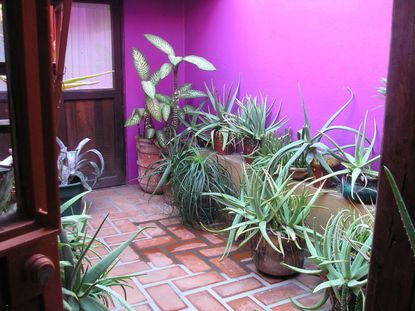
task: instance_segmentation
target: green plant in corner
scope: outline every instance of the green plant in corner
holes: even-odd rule
[[[124,125],[129,126],[138,125],[143,119],[145,124],[145,137],[148,139],[156,138],[160,147],[164,148],[177,129],[179,121],[179,114],[186,113],[179,105],[180,100],[185,99],[197,98],[206,96],[206,94],[200,91],[192,89],[192,83],[186,83],[181,86],[178,83],[178,76],[180,65],[186,62],[196,65],[199,69],[207,71],[212,71],[216,68],[203,57],[193,55],[183,56],[177,56],[172,46],[165,40],[155,35],[150,34],[146,34],[145,37],[149,42],[168,56],[169,62],[165,63],[157,70],[150,75],[150,66],[148,61],[144,54],[138,49],[133,48],[133,61],[136,69],[141,80],[141,84],[146,96],[146,108],[134,108],[131,115]],[[157,87],[161,81],[171,74],[173,71],[173,91],[171,96],[157,92]],[[154,126],[153,119],[159,122],[165,122],[163,128],[156,131]],[[191,110],[193,106],[187,105],[187,110]]]
[[[415,226],[408,212],[406,205],[400,192],[397,184],[390,170],[385,166],[384,167],[385,173],[387,177],[394,195],[398,208],[403,223],[413,252],[415,257]]]

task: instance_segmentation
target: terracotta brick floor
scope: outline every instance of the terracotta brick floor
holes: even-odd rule
[[[247,249],[234,251],[230,257],[220,261],[225,242],[222,236],[187,228],[180,224],[180,219],[172,214],[171,207],[165,203],[162,196],[155,196],[148,202],[149,196],[140,191],[136,185],[131,185],[95,191],[87,196],[86,202],[91,203],[90,213],[93,217],[90,222],[91,229],[96,229],[106,214],[110,214],[99,235],[99,239],[107,247],[99,247],[97,250],[100,255],[104,255],[119,245],[140,228],[151,227],[137,237],[133,244],[120,256],[120,261],[111,273],[115,275],[135,273],[142,273],[131,281],[127,294],[128,300],[136,310],[279,310],[283,311],[296,310],[289,301],[290,297],[298,298],[301,302],[309,304],[315,302],[318,298],[310,292],[317,282],[318,278],[303,275],[288,279],[270,278],[257,272]],[[113,310],[123,310],[117,304]]]

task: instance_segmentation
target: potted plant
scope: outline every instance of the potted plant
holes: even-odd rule
[[[85,191],[93,188],[104,171],[104,160],[102,155],[97,149],[90,149],[83,152],[84,147],[90,142],[90,138],[84,138],[77,146],[74,150],[69,150],[59,138],[56,138],[60,150],[57,162],[57,166],[60,185],[59,185],[61,205],[62,204],[71,198]],[[78,202],[71,207],[64,216],[71,214],[80,214],[80,202]],[[94,156],[99,160],[97,162],[92,161],[89,155]]]
[[[358,203],[361,202],[367,204],[376,202],[377,192],[377,184],[378,172],[372,169],[371,165],[380,159],[380,155],[372,156],[376,139],[376,125],[374,122],[374,133],[370,144],[367,144],[368,138],[366,137],[367,127],[367,119],[368,113],[366,112],[365,118],[359,129],[360,134],[355,136],[355,142],[352,146],[354,150],[354,155],[346,152],[344,147],[339,146],[329,135],[323,134],[336,148],[334,153],[331,149],[330,152],[345,168],[323,177],[319,180],[323,180],[332,176],[344,175],[342,178],[342,184],[341,189],[344,197]]]
[[[194,98],[204,97],[207,95],[200,91],[192,89],[192,83],[187,83],[179,86],[178,81],[179,66],[185,62],[196,65],[199,69],[211,71],[216,69],[210,62],[203,58],[198,56],[192,55],[182,57],[177,56],[172,46],[166,41],[160,37],[146,33],[145,37],[149,42],[168,56],[168,62],[165,63],[157,70],[150,75],[150,66],[148,61],[144,54],[138,49],[133,49],[133,59],[134,65],[141,80],[141,85],[145,95],[145,107],[133,109],[132,114],[126,122],[125,126],[133,126],[144,122],[144,136],[137,135],[138,167],[139,165],[138,180],[142,189],[146,192],[152,193],[157,184],[157,180],[151,183],[147,180],[142,180],[143,177],[149,173],[149,166],[160,159],[160,149],[165,148],[168,141],[172,138],[178,127],[180,114],[184,114],[188,111],[194,109],[189,104],[182,108],[179,106],[180,100]],[[166,95],[156,91],[160,81],[167,77],[173,72],[173,88],[172,95]],[[156,130],[155,122],[158,122],[160,128]]]
[[[240,247],[250,242],[254,263],[259,271],[270,275],[282,277],[294,274],[294,272],[280,263],[285,262],[298,267],[302,267],[304,262],[303,241],[304,222],[308,215],[319,194],[320,189],[310,196],[304,189],[304,181],[295,185],[290,184],[291,177],[280,173],[276,179],[265,170],[256,170],[251,167],[248,172],[244,166],[244,177],[239,197],[221,193],[206,193],[205,195],[214,199],[225,206],[225,210],[234,215],[234,220],[229,227],[219,230],[209,230],[215,232],[230,232],[223,257],[228,255],[235,241],[242,237],[242,241],[238,243]],[[303,187],[301,194],[294,194],[299,187]]]
[[[226,92],[225,86],[224,88],[222,96],[219,96],[215,87],[212,83],[211,91],[206,84],[206,92],[213,111],[208,108],[208,111],[199,110],[193,113],[200,117],[201,123],[194,129],[196,137],[206,133],[209,135],[214,149],[219,155],[226,155],[234,153],[236,136],[229,127],[226,118],[234,118],[233,111],[239,90],[239,82],[234,92],[232,94],[232,87]]]
[[[133,310],[133,308],[126,300],[126,295],[123,297],[112,288],[117,287],[121,287],[125,293],[125,287],[129,287],[127,281],[138,274],[132,275],[111,276],[110,271],[118,261],[118,257],[129,245],[145,228],[134,234],[117,248],[109,252],[109,254],[102,258],[96,263],[92,264],[88,257],[89,253],[94,253],[94,248],[97,244],[101,245],[97,239],[97,236],[109,215],[105,217],[92,237],[87,234],[88,222],[90,218],[85,209],[81,215],[63,216],[61,219],[62,230],[58,236],[62,286],[64,305],[64,310],[109,310],[111,303],[115,300],[119,302],[126,310]],[[61,212],[63,213],[90,191],[87,191],[73,198],[61,206]]]
[[[313,293],[324,290],[324,296],[322,300],[313,306],[306,306],[293,299],[291,300],[295,305],[303,310],[316,310],[323,306],[330,297],[332,305],[332,310],[335,311],[347,310],[352,311],[363,311],[365,294],[373,236],[373,225],[374,219],[373,215],[369,213],[359,216],[347,210],[343,210],[330,219],[322,235],[318,234],[314,229],[311,238],[305,229],[304,236],[309,254],[310,261],[317,266],[315,269],[302,269],[286,263],[282,264],[296,272],[319,276],[323,282],[314,288]]]
[[[296,140],[279,150],[269,161],[270,166],[279,164],[283,157],[289,154],[291,155],[289,160],[285,165],[285,169],[288,171],[295,161],[297,161],[300,157],[304,157],[309,167],[315,166],[314,172],[319,171],[324,174],[328,173],[332,173],[335,166],[337,166],[337,160],[333,161],[334,167],[331,167],[328,162],[331,162],[332,157],[327,158],[327,155],[332,155],[327,151],[331,149],[322,139],[325,133],[335,130],[342,130],[347,132],[358,133],[358,131],[350,127],[339,125],[332,125],[333,121],[344,111],[353,100],[354,96],[352,90],[348,88],[350,95],[349,99],[336,113],[332,115],[319,131],[314,135],[312,135],[312,131],[303,96],[302,96],[302,105],[304,117],[304,125],[302,129],[298,131]],[[315,167],[320,165],[320,170]]]
[[[245,156],[245,162],[249,164],[253,161],[255,155],[263,139],[270,133],[274,133],[287,122],[287,118],[285,117],[279,120],[282,105],[280,104],[275,117],[269,121],[275,102],[274,100],[269,106],[267,102],[267,97],[251,97],[247,96],[242,101],[236,100],[239,109],[236,117],[227,117],[226,121],[232,131],[240,136],[243,146],[243,153]]]

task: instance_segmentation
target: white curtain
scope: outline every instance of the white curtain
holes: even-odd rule
[[[113,70],[112,57],[111,13],[110,6],[106,4],[84,3],[73,3],[70,22],[66,55],[64,79],[89,75],[103,72]],[[107,74],[88,81],[99,81],[98,84],[80,87],[78,89],[104,89],[113,88],[113,74]]]

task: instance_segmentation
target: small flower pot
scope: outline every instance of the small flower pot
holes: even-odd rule
[[[235,148],[234,149],[234,144],[233,144],[231,135],[229,135],[229,139],[226,146],[224,148],[223,143],[224,145],[223,135],[220,131],[216,130],[214,133],[214,140],[213,142],[214,148],[218,155],[229,155],[233,153]]]
[[[75,177],[70,184],[66,185],[59,185],[60,205],[62,205],[63,204],[74,197],[82,193],[86,190],[80,181],[78,177]],[[63,216],[79,215],[81,212],[81,203],[82,199],[79,199],[68,208],[66,209],[62,215]]]
[[[160,160],[160,149],[155,145],[154,141],[137,136],[136,139],[137,153],[138,175],[137,179],[142,190],[147,193],[154,193],[158,184],[160,180],[161,176],[160,174],[149,176],[157,167],[153,164]],[[154,194],[159,194],[163,191],[161,189]]]
[[[308,176],[308,169],[306,168],[290,168],[289,171],[290,176],[292,173],[292,177],[290,177],[294,180],[299,181],[306,179]]]
[[[302,268],[304,264],[304,251],[296,246],[294,242],[284,238],[282,240],[283,249],[285,254],[283,255],[271,247],[260,234],[258,234],[250,240],[253,260],[257,270],[265,274],[278,277],[287,277],[296,274],[296,272],[280,264],[283,262],[292,266]],[[277,245],[277,237],[269,233],[269,235],[273,243]],[[299,239],[298,243],[303,249],[304,241]]]
[[[255,155],[260,145],[260,141],[259,140],[248,137],[245,137],[243,140],[243,151],[245,162],[245,163],[250,164],[253,162]]]
[[[318,179],[328,174],[328,173],[323,167],[317,158],[316,158],[312,161],[311,165],[312,169],[315,179]],[[335,171],[339,168],[340,164],[340,161],[334,157],[330,155],[325,155],[323,156],[329,167],[333,170],[331,171]],[[332,188],[336,187],[337,183],[335,178],[329,178],[316,183],[315,182],[315,186],[320,187],[324,182],[323,188]]]
[[[359,180],[357,180],[354,186],[353,196],[352,198],[351,180],[351,176],[344,176],[342,179],[341,192],[345,198],[357,203],[361,203],[361,200],[365,204],[372,204],[376,203],[377,193],[377,179],[368,179],[366,187],[363,182]]]

